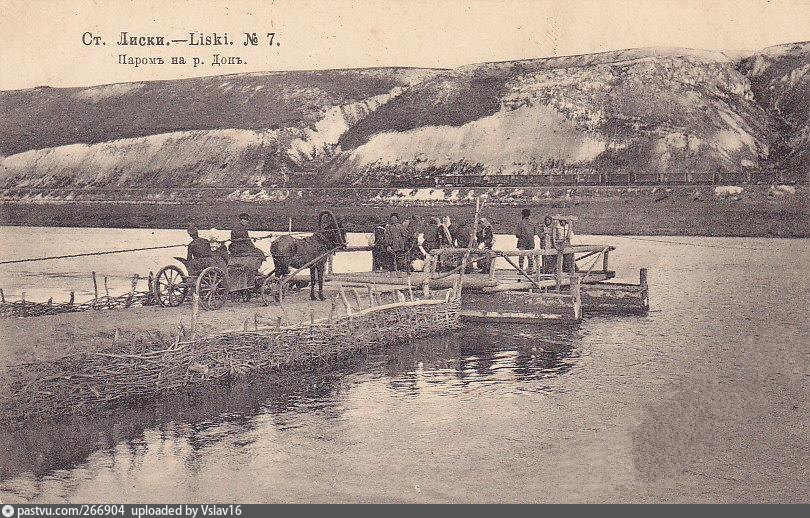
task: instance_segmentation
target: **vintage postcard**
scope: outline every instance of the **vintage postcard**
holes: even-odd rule
[[[0,0],[0,504],[4,518],[37,514],[157,516],[238,516],[260,511],[249,503],[807,503],[810,220],[810,0],[411,0],[300,1]]]

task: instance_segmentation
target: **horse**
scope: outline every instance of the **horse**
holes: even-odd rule
[[[474,246],[476,242],[472,236],[473,232],[473,221],[464,221],[450,227],[450,234],[453,241],[450,245],[460,248],[466,248]]]
[[[318,297],[321,301],[325,300],[323,293],[324,272],[329,252],[346,246],[346,231],[331,211],[325,210],[320,213],[318,219],[318,231],[309,237],[301,238],[295,238],[291,236],[282,236],[272,242],[270,249],[275,266],[275,275],[279,278],[288,274],[291,267],[297,269],[301,268],[309,264],[310,276],[310,295],[312,300],[317,300],[315,296],[315,285],[317,281],[319,292]],[[325,217],[330,220],[325,222]]]

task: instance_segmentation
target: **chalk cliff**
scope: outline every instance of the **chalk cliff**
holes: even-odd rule
[[[535,175],[601,175],[620,181],[631,174],[649,181],[767,179],[779,174],[788,179],[806,179],[808,158],[808,42],[772,47],[752,55],[674,48],[646,48],[576,56],[469,65],[450,70],[395,68],[262,73],[60,89],[46,87],[0,93],[0,187],[139,187],[272,186],[288,183],[385,184],[394,179],[425,181],[438,174]]]

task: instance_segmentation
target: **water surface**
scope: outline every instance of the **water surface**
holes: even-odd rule
[[[807,269],[810,241],[721,238],[665,238],[683,245],[618,237],[582,236],[579,241],[618,245],[610,261],[622,279],[637,278],[639,266],[650,267],[651,312],[646,316],[588,318],[577,326],[550,328],[531,326],[469,326],[457,333],[377,351],[316,372],[257,377],[247,381],[208,388],[142,408],[126,409],[69,422],[51,423],[20,432],[0,432],[0,498],[5,502],[30,501],[415,502],[808,501],[807,400],[810,330],[806,321],[809,281],[795,272]],[[87,238],[103,247],[116,240],[123,245],[184,241],[181,231],[74,229],[37,229],[44,241],[20,239],[21,229],[3,229],[6,258],[87,247]],[[6,269],[2,283],[31,291],[46,282],[70,282],[69,271],[86,284],[88,268],[122,280],[135,270],[132,257],[108,256],[104,261],[25,266],[26,276]],[[154,269],[177,253],[139,257]]]

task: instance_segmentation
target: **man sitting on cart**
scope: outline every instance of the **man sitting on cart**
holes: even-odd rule
[[[231,243],[227,250],[230,252],[230,258],[227,263],[247,271],[248,275],[255,275],[259,268],[267,257],[253,242],[248,233],[248,227],[250,224],[250,215],[245,212],[239,214],[239,224],[231,232]],[[250,278],[248,282],[253,282]]]
[[[266,257],[264,253],[258,248],[249,236],[248,229],[250,222],[250,216],[246,213],[239,213],[239,224],[231,232],[231,242],[229,246],[229,251],[231,256],[240,257],[260,257],[259,265]]]
[[[204,269],[211,266],[215,266],[224,267],[224,262],[220,254],[215,254],[209,241],[203,238],[199,237],[198,229],[191,225],[188,230],[188,234],[192,239],[187,248],[187,262],[190,275],[196,275]]]

